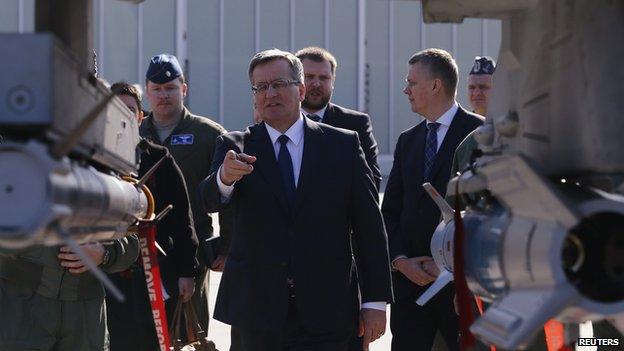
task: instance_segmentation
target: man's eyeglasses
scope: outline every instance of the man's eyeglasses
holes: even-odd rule
[[[283,89],[292,84],[301,84],[301,82],[297,80],[289,80],[279,79],[268,83],[261,83],[257,85],[251,87],[252,92],[255,94],[262,93],[266,93],[270,86],[274,91],[279,91]]]

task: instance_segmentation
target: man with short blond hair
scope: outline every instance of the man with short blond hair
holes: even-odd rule
[[[414,54],[408,61],[409,67],[404,90],[413,111],[423,117],[423,121],[401,134],[395,149],[394,160],[385,193],[382,209],[388,234],[390,256],[393,268],[393,282],[395,289],[395,301],[391,307],[392,351],[430,351],[437,330],[439,330],[450,350],[459,350],[457,317],[453,307],[454,290],[452,284],[446,287],[424,306],[418,306],[415,301],[435,279],[438,272],[431,256],[430,245],[431,237],[439,221],[440,211],[423,190],[422,183],[429,182],[444,196],[449,178],[453,152],[464,137],[482,123],[482,118],[465,110],[455,101],[458,71],[455,61],[449,53],[440,49],[427,49]]]

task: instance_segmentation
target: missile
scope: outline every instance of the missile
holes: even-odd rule
[[[149,216],[151,195],[145,187],[138,187],[128,180],[110,173],[101,172],[93,167],[75,162],[66,157],[59,160],[53,159],[48,152],[46,146],[35,141],[31,141],[26,144],[7,142],[0,144],[0,246],[11,248],[21,248],[32,244],[58,245],[64,242],[54,231],[54,226],[60,226],[71,236],[77,237],[79,242],[110,240],[128,235],[128,228],[139,220]]]
[[[485,163],[475,171],[488,185],[488,190],[481,199],[466,210],[462,216],[466,234],[464,250],[466,276],[470,290],[492,304],[470,328],[473,333],[486,342],[508,349],[525,348],[548,319],[555,318],[565,323],[577,324],[609,318],[619,318],[624,311],[624,249],[620,229],[624,227],[624,197],[581,184],[555,183],[541,175],[540,171],[521,155],[497,158]],[[450,207],[445,202],[441,207],[444,219],[434,233],[431,243],[432,256],[442,274],[416,302],[424,304],[452,279],[455,223],[448,214]],[[428,184],[424,186],[437,204],[445,201]],[[462,179],[470,183],[470,176],[463,175]],[[449,192],[454,189],[451,181]]]

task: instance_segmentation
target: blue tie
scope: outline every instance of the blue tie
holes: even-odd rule
[[[293,166],[291,156],[287,148],[287,142],[289,141],[289,137],[283,134],[279,136],[278,140],[280,144],[280,147],[278,155],[278,163],[282,177],[284,190],[289,206],[293,207],[295,196],[295,186]]]
[[[427,130],[425,150],[425,159],[423,177],[424,180],[429,180],[429,176],[432,168],[435,161],[437,150],[437,131],[441,123],[434,122],[427,124]]]
[[[319,115],[313,114],[308,115],[307,117],[316,122],[320,122],[321,121],[321,117],[317,116]]]

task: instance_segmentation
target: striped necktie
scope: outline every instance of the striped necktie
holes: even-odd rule
[[[429,176],[434,163],[436,158],[438,142],[437,141],[437,131],[441,123],[434,122],[427,124],[427,129],[425,149],[425,159],[424,168],[423,179],[429,180]]]
[[[293,206],[294,204],[295,194],[296,190],[295,185],[294,175],[292,159],[287,147],[287,144],[290,139],[287,135],[283,134],[279,136],[278,140],[280,144],[280,148],[278,154],[278,164],[282,177],[284,190],[289,206]]]

